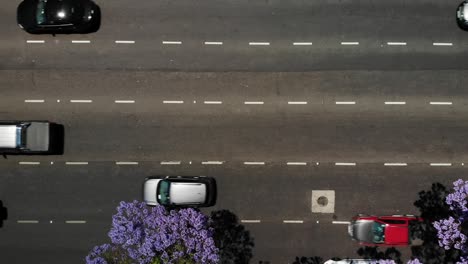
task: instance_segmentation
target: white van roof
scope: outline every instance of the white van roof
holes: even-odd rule
[[[0,148],[16,148],[17,144],[17,135],[16,130],[17,126],[15,125],[0,125]]]

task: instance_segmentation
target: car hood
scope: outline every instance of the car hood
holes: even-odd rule
[[[17,9],[17,23],[24,28],[29,28],[35,26],[36,22],[35,19],[36,15],[37,3],[36,1],[24,1],[19,4],[19,5]]]
[[[146,203],[150,205],[158,205],[156,194],[158,184],[161,179],[149,179],[144,182],[143,191],[143,199],[145,202]]]
[[[385,243],[393,245],[394,244],[407,244],[409,243],[409,239],[408,228],[404,226],[401,226],[387,225],[385,231]]]
[[[184,183],[172,182],[170,190],[170,197],[171,203],[178,204],[183,204],[204,203],[206,200],[207,188],[205,184],[201,183]]]

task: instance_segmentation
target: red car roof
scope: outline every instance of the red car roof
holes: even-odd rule
[[[388,245],[405,245],[409,244],[409,233],[408,225],[397,225],[387,224],[385,230],[385,241],[384,243]]]

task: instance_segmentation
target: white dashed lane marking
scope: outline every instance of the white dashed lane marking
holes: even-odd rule
[[[244,104],[249,105],[262,105],[265,103],[262,101],[245,101]]]
[[[244,162],[244,165],[265,165],[265,162]]]
[[[94,101],[92,100],[70,100],[71,103],[91,103]]]
[[[126,161],[119,161],[114,163],[117,165],[136,165],[140,164],[138,162]]]
[[[293,45],[296,46],[308,46],[312,45],[312,42],[294,42]]]
[[[71,42],[75,44],[88,44],[92,42],[89,40],[72,40]]]
[[[30,44],[42,44],[46,42],[43,40],[27,40],[26,42]]]
[[[261,223],[261,220],[241,220],[241,223]]]
[[[338,162],[334,164],[337,166],[355,166],[356,164],[357,163],[345,162]]]
[[[452,163],[430,163],[430,166],[452,166]]]
[[[206,45],[223,45],[223,42],[217,42],[211,41],[207,41],[203,43]]]
[[[254,46],[269,46],[270,44],[270,42],[249,42],[249,45]]]
[[[302,164],[302,166],[307,165],[307,162],[287,162],[287,165],[293,166],[297,165],[301,166]]]
[[[64,164],[69,165],[88,165],[88,162],[67,162]]]
[[[309,103],[305,101],[304,101],[288,101],[288,104],[293,105],[305,105]]]
[[[352,222],[348,221],[332,221],[332,224],[349,224]]]
[[[407,103],[403,101],[387,101],[386,100],[385,105],[404,105]]]
[[[116,40],[115,43],[118,44],[133,44],[136,42],[132,40]]]
[[[163,165],[180,165],[181,163],[181,161],[161,161],[160,164]]]
[[[452,102],[432,102],[431,100],[430,104],[433,105],[452,105]]]
[[[204,104],[222,104],[222,101],[204,101]]]
[[[203,161],[205,162],[201,162],[201,164],[206,165],[221,165],[225,162],[221,161]]]
[[[22,161],[18,163],[21,165],[40,165],[40,162],[24,162]]]
[[[453,43],[448,43],[437,42],[433,43],[433,46],[453,46]]]
[[[341,45],[359,45],[359,42],[341,42]]]
[[[354,105],[357,103],[354,101],[336,101],[335,104],[338,105]]]
[[[163,103],[166,104],[183,104],[184,102],[185,101],[180,101],[168,100],[164,100]]]
[[[46,101],[42,99],[27,99],[23,101],[26,103],[43,103]]]
[[[87,222],[84,220],[66,220],[65,223],[70,224],[84,224]]]
[[[283,223],[292,224],[303,224],[303,220],[283,220]]]
[[[17,220],[17,223],[22,224],[36,224],[40,222],[37,220]]]
[[[182,41],[162,41],[162,44],[167,45],[181,45],[182,43]]]
[[[408,44],[405,42],[387,42],[387,45],[392,46],[404,46]]]
[[[384,163],[384,166],[407,166],[407,163]]]
[[[131,104],[135,103],[135,100],[115,100],[115,103],[124,104]]]

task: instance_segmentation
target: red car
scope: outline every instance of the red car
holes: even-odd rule
[[[348,232],[352,239],[359,241],[360,245],[371,246],[394,246],[415,245],[423,242],[419,239],[414,239],[412,235],[416,226],[422,222],[422,218],[416,216],[410,215],[375,216],[360,215],[353,217],[348,227]]]

